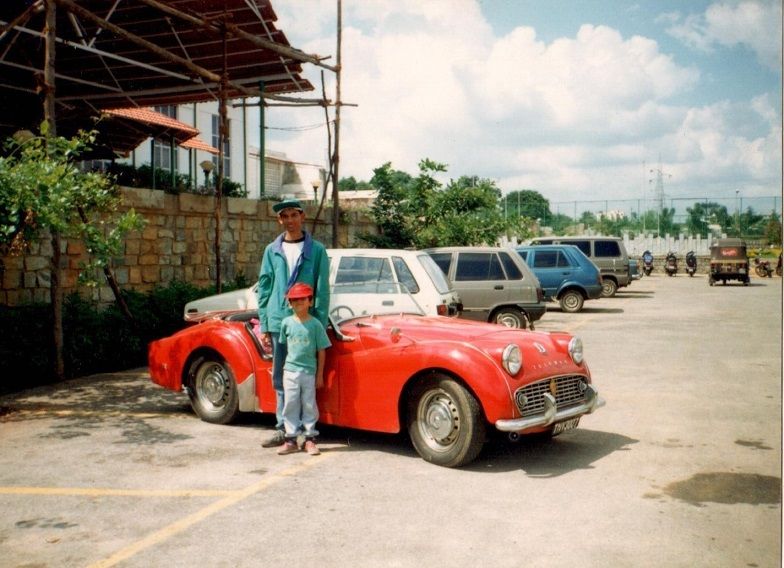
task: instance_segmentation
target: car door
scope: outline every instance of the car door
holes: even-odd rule
[[[495,252],[458,252],[454,268],[452,282],[462,301],[464,309],[463,314],[464,318],[486,321],[492,306],[507,303],[509,296],[509,286],[500,260]]]
[[[559,250],[546,249],[542,250],[537,249],[529,252],[529,261],[543,288],[546,296],[550,298],[556,297],[562,283],[566,280],[572,279],[575,268],[571,264],[567,257]]]
[[[614,240],[607,240],[597,239],[594,243],[594,257],[600,266],[606,267],[606,273],[613,274],[620,285],[624,285],[628,283],[629,277],[629,269],[628,262],[624,262],[623,256],[618,242]]]

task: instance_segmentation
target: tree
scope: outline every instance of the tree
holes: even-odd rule
[[[0,159],[0,250],[8,254],[22,254],[33,239],[43,236],[44,232],[83,240],[91,259],[83,268],[82,274],[90,281],[89,268],[102,268],[119,301],[119,292],[109,269],[112,256],[117,256],[124,235],[127,231],[141,228],[143,223],[133,210],[119,214],[121,198],[119,191],[110,178],[98,172],[82,172],[74,161],[94,140],[94,134],[81,133],[72,139],[49,136],[47,123],[43,122],[40,137],[24,130],[5,143],[6,156]],[[64,378],[62,331],[56,323],[53,327],[54,373],[58,379]],[[59,251],[53,251],[51,266],[52,286],[57,288],[59,281]],[[61,302],[52,302],[52,311],[62,309]],[[52,321],[61,322],[62,317],[55,317]]]
[[[409,175],[393,170],[389,162],[375,169],[371,184],[378,190],[378,194],[371,208],[371,213],[379,229],[379,235],[366,235],[362,237],[373,246],[380,248],[404,248],[412,246],[413,234],[408,222],[408,186],[412,180]]]
[[[467,246],[494,243],[499,235],[504,233],[507,225],[498,206],[500,192],[491,180],[463,176],[456,181],[451,181],[444,190],[434,194],[428,212],[428,221],[416,234],[415,243],[418,248],[441,246]]]
[[[731,227],[733,223],[732,219],[728,212],[726,207],[714,202],[696,202],[693,207],[687,208],[687,218],[686,225],[687,229],[690,233],[704,235],[709,232],[709,225],[720,225],[722,232],[727,232]]]
[[[465,176],[449,183],[444,189],[435,174],[446,172],[446,165],[424,158],[419,164],[419,176],[414,176],[392,169],[390,162],[376,169],[370,183],[378,190],[378,196],[371,208],[371,212],[379,229],[380,235],[364,235],[363,239],[373,246],[385,248],[421,248],[433,246],[472,245],[495,242],[499,236],[513,227],[517,234],[523,234],[530,223],[530,219],[517,217],[512,220],[505,220],[499,205],[501,193],[492,180],[482,179],[475,176]]]
[[[372,185],[370,183],[362,181],[357,181],[354,176],[349,176],[351,177],[341,179],[338,185],[340,191],[348,191],[367,190],[372,189]]]
[[[771,244],[777,246],[781,246],[782,240],[782,223],[775,211],[774,210],[768,218],[764,231],[764,237],[768,244]]]
[[[534,190],[526,189],[509,192],[504,199],[504,206],[508,217],[513,216],[523,216],[532,219],[539,219],[543,222],[549,222],[552,217],[549,201],[538,192]]]

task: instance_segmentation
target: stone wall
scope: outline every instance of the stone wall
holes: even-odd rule
[[[114,273],[121,288],[145,293],[157,285],[179,280],[201,287],[214,284],[215,274],[214,240],[215,234],[214,198],[190,194],[171,195],[159,190],[123,188],[125,206],[132,207],[148,221],[143,231],[129,234],[125,241],[125,255],[114,260]],[[250,283],[256,279],[264,247],[281,232],[271,201],[234,198],[223,198],[221,215],[221,263],[222,281],[229,282],[241,275]],[[51,278],[50,265],[52,251],[50,238],[45,237],[31,245],[26,255],[0,257],[0,305],[17,305],[32,302],[48,302]],[[76,290],[100,301],[113,302],[111,290],[106,286],[90,289],[78,284],[79,265],[87,259],[83,243],[65,239],[61,244],[62,286],[66,294]],[[378,232],[371,218],[359,211],[343,211],[341,215],[338,237],[340,247],[362,246],[358,234]],[[314,232],[315,237],[329,247],[332,239],[332,209],[324,207]],[[305,204],[306,230],[311,231],[317,210],[315,206]]]

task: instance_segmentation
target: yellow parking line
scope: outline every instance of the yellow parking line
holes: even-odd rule
[[[129,545],[107,558],[93,564],[88,568],[107,568],[115,565],[131,557],[144,550],[160,543],[202,521],[208,517],[238,503],[243,500],[263,490],[287,477],[292,476],[322,462],[333,454],[326,453],[315,459],[308,459],[295,466],[240,490],[233,492],[229,495],[145,537]]]
[[[25,487],[0,487],[0,495],[34,495],[57,496],[118,496],[151,497],[221,497],[236,494],[238,491],[224,490],[156,490],[134,489],[88,488]]]

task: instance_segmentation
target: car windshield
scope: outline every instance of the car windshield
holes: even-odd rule
[[[437,290],[441,294],[447,294],[450,290],[451,286],[443,272],[429,254],[422,254],[417,256],[418,260],[422,265],[431,279]]]
[[[350,284],[336,284],[331,288],[330,318],[335,326],[350,319],[375,315],[404,314],[425,315],[423,311],[404,285],[392,282],[376,282],[372,283]]]

